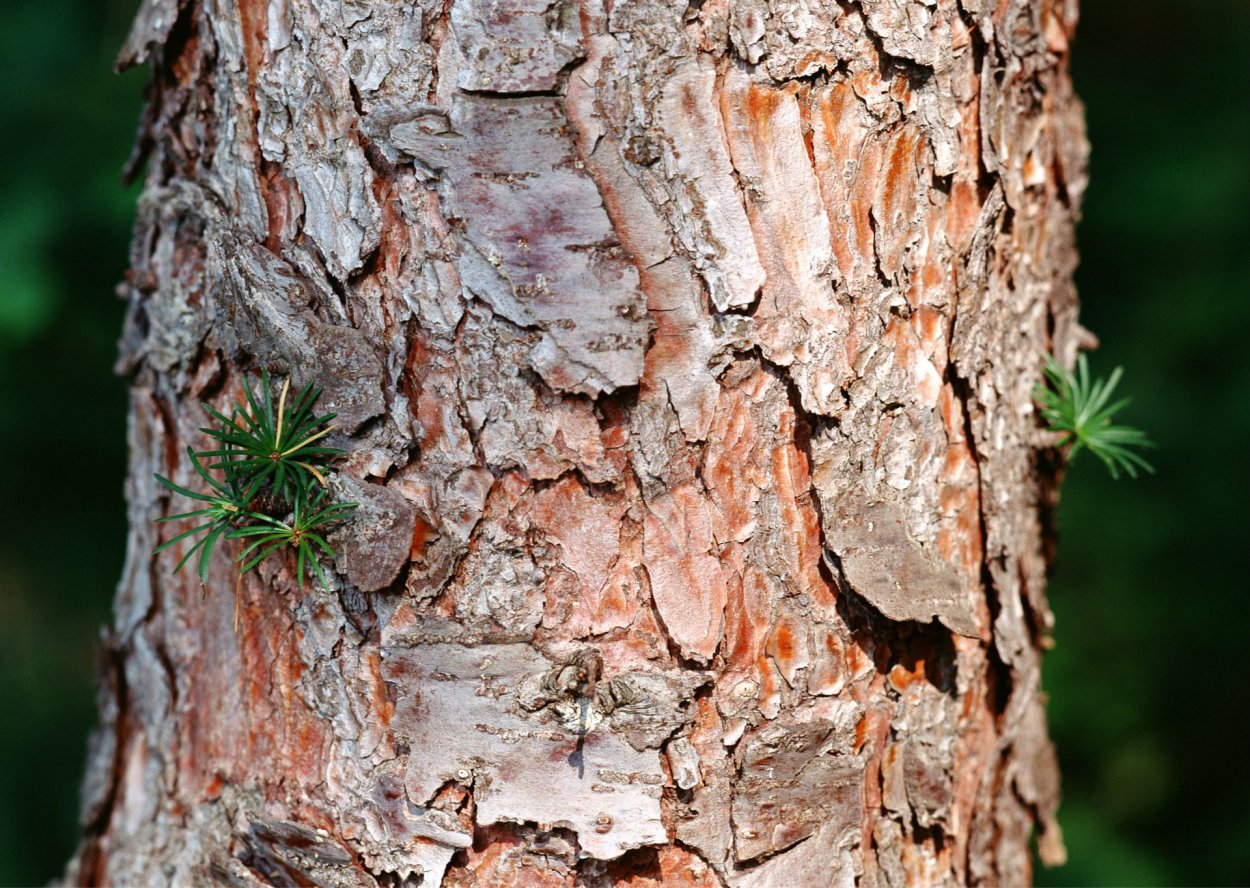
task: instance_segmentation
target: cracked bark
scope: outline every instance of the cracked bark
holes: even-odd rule
[[[1073,228],[1086,173],[1082,113],[1066,74],[1075,0],[711,0],[689,4],[555,0],[159,0],[141,10],[120,63],[151,62],[154,80],[136,157],[148,160],[125,295],[130,305],[119,366],[131,376],[130,548],[101,667],[100,718],[83,787],[83,840],[65,878],[74,884],[777,885],[1021,884],[1030,878],[1030,833],[1047,861],[1060,860],[1057,775],[1039,685],[1039,658],[1049,632],[1042,511],[1055,492],[1036,462],[1030,392],[1046,350],[1068,360],[1082,341],[1072,284]],[[193,575],[169,575],[179,553],[148,554],[173,527],[151,522],[177,508],[151,475],[190,480],[184,447],[202,445],[200,400],[226,406],[258,367],[325,385],[325,405],[341,414],[336,490],[366,503],[337,534],[333,591],[297,588],[289,563],[271,562],[239,582],[223,546],[203,596]]]

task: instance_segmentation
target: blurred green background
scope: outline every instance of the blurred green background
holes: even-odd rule
[[[1045,665],[1052,726],[1064,769],[1063,824],[1071,857],[1067,867],[1038,873],[1041,885],[1250,884],[1250,688],[1242,650],[1250,619],[1250,447],[1250,65],[1250,5],[1244,0],[1086,0],[1075,52],[1076,85],[1086,102],[1094,154],[1080,242],[1083,322],[1103,338],[1094,368],[1126,367],[1125,389],[1136,398],[1125,419],[1147,428],[1158,442],[1156,478],[1114,484],[1088,455],[1077,460],[1065,484],[1060,515],[1060,552],[1050,592],[1057,619],[1057,645]],[[0,10],[0,466],[0,714],[0,885],[41,884],[60,872],[74,844],[78,785],[87,731],[93,722],[93,653],[123,561],[124,385],[110,373],[123,310],[112,289],[123,273],[136,190],[121,187],[119,173],[135,129],[146,72],[112,75],[112,60],[125,35],[135,0],[44,0],[18,5],[7,0]]]
[[[0,0],[0,504],[0,724],[0,886],[43,884],[62,871],[75,842],[78,785],[85,755],[85,736],[94,720],[94,659],[100,625],[107,621],[124,554],[125,386],[111,371],[123,310],[113,291],[125,267],[137,189],[122,189],[119,173],[137,124],[145,74],[112,75],[113,59],[125,36],[137,0]]]

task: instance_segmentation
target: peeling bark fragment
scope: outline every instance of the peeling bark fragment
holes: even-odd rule
[[[877,125],[865,104],[856,94],[850,82],[842,80],[816,92],[815,107],[811,115],[813,164],[831,224],[831,246],[841,275],[854,295],[860,296],[868,292],[870,283],[875,283],[877,272],[871,197],[875,192],[882,151],[882,143],[871,137]]]
[[[452,358],[438,351],[428,351],[423,341],[414,342],[408,361],[414,368],[416,391],[411,395],[416,437],[421,445],[416,459],[397,471],[393,482],[416,507],[418,513],[412,541],[412,561],[408,574],[408,592],[422,600],[434,596],[446,585],[484,514],[491,491],[496,488],[494,475],[480,464],[460,408],[459,383]],[[520,495],[515,484],[502,484],[510,504]]]
[[[769,360],[787,367],[808,411],[830,415],[840,403],[839,390],[848,372],[844,339],[846,319],[834,296],[837,269],[832,251],[828,219],[806,149],[799,106],[794,87],[782,90],[754,84],[745,73],[733,68],[726,76],[722,105],[733,166],[745,182],[747,209],[766,275],[761,304],[754,313],[756,338]]]
[[[500,516],[507,513],[509,504],[500,496],[501,502],[485,516],[486,528],[476,536],[476,544],[470,547],[461,564],[457,576],[446,589],[447,597],[454,602],[456,616],[468,624],[485,629],[500,629],[514,638],[530,638],[543,617],[547,572],[526,544],[528,500],[510,503],[517,514],[516,522],[500,523]]]
[[[247,38],[253,34],[242,22],[243,10],[249,8],[232,0],[201,0],[197,39],[206,53],[217,52],[215,64],[203,59],[204,69],[190,75],[199,92],[194,101],[213,107],[216,118],[195,141],[182,132],[166,155],[198,154],[195,173],[184,178],[203,187],[216,198],[220,206],[229,207],[231,225],[261,241],[268,232],[268,210],[261,188],[262,179],[257,166],[257,113],[253,106],[248,50],[256,47]],[[149,170],[159,169],[159,163],[154,157],[149,163]]]
[[[1021,765],[1012,769],[1014,784],[1022,799],[1037,810],[1041,824],[1041,833],[1038,839],[1039,855],[1046,866],[1061,866],[1068,860],[1060,826],[1056,817],[1060,799],[1059,772],[1055,749],[1048,736],[1046,713],[1042,700],[1034,697],[1021,721],[1015,747]]]
[[[466,850],[464,864],[452,870],[443,884],[449,888],[503,888],[523,885],[538,888],[574,888],[577,877],[575,843],[566,830],[550,831],[529,825],[501,824],[477,830],[482,839],[480,848]],[[588,860],[584,865],[589,867],[595,864]]]
[[[720,262],[677,255],[667,224],[638,181],[627,170],[620,141],[605,128],[597,111],[599,86],[610,73],[603,71],[604,55],[616,47],[615,41],[600,39],[593,42],[591,57],[569,81],[567,104],[570,120],[578,132],[578,147],[603,196],[605,205],[624,247],[636,263],[647,306],[655,327],[646,357],[642,386],[663,391],[672,405],[687,441],[705,440],[715,407],[717,375],[728,361],[731,349],[748,347],[747,319],[733,314],[708,318],[703,290],[695,276],[701,273],[718,310],[749,305],[764,276],[756,261],[757,282],[736,280],[745,246],[725,253]],[[673,149],[689,162],[691,152],[718,152],[726,170],[728,161],[718,128],[703,134],[716,136],[716,143],[681,145]],[[715,119],[701,116],[693,125],[684,117],[677,121],[683,126],[714,127]],[[748,229],[736,195],[728,194],[730,214],[737,205],[743,232]],[[681,138],[683,131],[677,129],[673,138]],[[709,226],[714,211],[709,207]]]
[[[807,689],[809,694],[821,696],[837,696],[844,686],[846,672],[844,646],[836,631],[831,626],[819,625],[813,628],[813,663],[807,677]]]
[[[732,826],[730,814],[730,801],[737,771],[724,742],[724,723],[709,697],[698,700],[694,721],[687,734],[698,759],[698,782],[692,789],[689,803],[681,807],[675,830],[677,839],[697,851],[722,877],[732,865]]]
[[[589,399],[563,396],[537,388],[528,376],[526,355],[541,342],[539,334],[517,330],[508,321],[498,320],[480,307],[470,310],[459,339],[459,378],[469,423],[488,466],[497,469],[522,468],[531,479],[551,480],[575,469],[592,484],[617,480],[618,472],[605,453],[601,429]]]
[[[262,876],[267,884],[307,884],[323,888],[376,888],[378,882],[355,863],[352,855],[346,848],[330,839],[325,830],[317,831],[292,823],[269,819],[254,814],[249,816],[249,831],[241,838],[247,849],[244,864]]]
[[[786,682],[793,687],[798,681],[800,670],[806,670],[812,662],[808,646],[806,626],[790,612],[782,609],[768,636],[766,650]]]
[[[146,248],[132,253],[129,280],[146,283],[160,281],[162,285],[143,298],[141,292],[133,292],[119,364],[133,369],[141,360],[166,373],[185,372],[188,360],[197,350],[211,326],[211,314],[203,310],[206,293],[206,253],[202,239],[208,222],[197,212],[206,198],[197,190],[168,189],[140,200],[135,236]]]
[[[388,762],[378,780],[368,806],[361,812],[365,823],[366,846],[362,855],[370,871],[377,875],[392,873],[406,880],[416,874],[427,884],[440,884],[452,857],[473,845],[471,820],[463,806],[468,794],[467,789],[457,786],[440,793],[428,807],[409,803],[403,788],[403,769],[398,762]]]
[[[821,719],[804,725],[772,725],[749,734],[743,741],[741,776],[735,787],[732,806],[736,858],[741,862],[788,848],[820,831],[837,844],[840,833],[858,831],[862,814],[862,774],[865,762],[850,755],[846,738],[837,736],[835,725]]]
[[[710,318],[705,309],[705,299],[692,262],[668,252],[644,249],[646,244],[623,228],[623,242],[640,261],[640,279],[655,326],[642,381],[644,391],[657,393],[671,405],[686,441],[705,441],[713,421],[717,392],[716,379],[732,359],[733,352],[749,348],[749,319],[731,313]],[[641,225],[653,232],[663,230],[663,223],[632,183],[618,190],[613,206],[631,216],[642,216]]]
[[[128,736],[129,748],[122,753],[141,763],[139,772],[147,771],[146,779],[139,781],[137,773],[132,772],[131,781],[119,788],[121,812],[134,825],[153,820],[163,801],[155,786],[172,786],[176,779],[178,743],[175,725],[170,717],[177,705],[177,692],[164,655],[152,642],[146,627],[140,627],[133,635],[123,675],[128,694],[133,695],[133,727]]]
[[[451,7],[450,17],[457,43],[464,58],[464,65],[458,73],[457,82],[462,89],[503,93],[530,92],[554,89],[562,70],[583,55],[578,4],[573,0],[457,0]]]
[[[699,759],[698,753],[688,739],[681,737],[669,743],[666,749],[670,770],[673,775],[673,780],[677,787],[683,790],[689,790],[700,784]]]
[[[116,61],[116,70],[121,71],[146,62],[153,51],[164,46],[186,0],[147,0],[142,5],[133,22],[129,33]]]
[[[314,380],[325,389],[317,408],[337,412],[336,422],[343,434],[355,431],[362,423],[386,410],[379,383],[384,373],[373,345],[355,328],[325,323],[307,307],[310,300],[307,288],[296,271],[259,245],[235,235],[226,239],[219,248],[229,283],[226,319],[231,327],[220,335],[233,341],[244,354],[264,366],[275,364],[284,372],[289,372],[296,387]]]
[[[903,697],[891,726],[894,738],[886,748],[882,765],[883,799],[886,807],[907,821],[914,820],[922,829],[951,829],[950,816],[955,790],[953,782],[956,754],[958,707],[950,696],[923,680],[903,673]]]
[[[926,181],[928,172],[923,163],[924,140],[916,129],[902,125],[884,146],[883,165],[877,183],[877,195],[872,205],[880,270],[887,278],[894,279],[901,271],[905,251],[919,238],[923,230],[920,224],[927,206]]]
[[[911,59],[923,65],[931,66],[935,64],[939,45],[931,33],[932,24],[936,16],[933,8],[938,4],[928,0],[861,0],[868,26],[881,39],[886,52],[897,57]]]
[[[428,167],[442,171],[451,209],[467,226],[457,266],[465,288],[515,324],[540,330],[543,336],[528,356],[532,367],[556,390],[596,394],[638,382],[648,330],[636,269],[622,253],[596,187],[575,152],[561,102],[546,98],[494,99],[459,96],[451,109],[448,132],[433,135],[408,124],[391,129],[392,143]]]
[[[551,664],[527,645],[482,644],[472,648],[448,643],[389,650],[382,666],[386,680],[396,683],[400,696],[391,727],[417,754],[411,757],[406,784],[409,800],[424,805],[445,781],[473,784],[479,824],[531,822],[574,830],[583,855],[610,860],[630,849],[667,842],[658,804],[665,779],[656,750],[637,751],[608,731],[592,731],[580,736],[552,724],[526,717],[516,697],[518,682],[526,675],[545,674]]]
[[[844,15],[843,7],[834,0],[744,0],[733,3],[733,24],[730,31],[733,47],[740,56],[752,64],[764,64],[771,78],[782,81],[816,75],[823,71],[834,71],[840,61],[852,57],[852,43],[848,34],[839,26]]]
[[[686,213],[702,223],[690,233],[695,237],[694,265],[706,282],[713,303],[719,312],[751,304],[766,279],[742,202],[734,186],[728,148],[713,95],[716,72],[711,66],[686,62],[666,80],[659,110],[664,135],[672,142],[666,165],[679,185],[676,196]]]
[[[825,522],[826,537],[850,586],[889,619],[927,623],[936,618],[953,631],[972,637],[979,637],[979,630],[969,597],[958,574],[948,565],[924,549],[910,537],[897,508],[883,501],[873,502],[847,497],[837,502]]]
[[[722,633],[726,599],[724,581],[711,532],[711,513],[706,500],[690,485],[684,485],[665,495],[648,501],[644,527],[644,562],[651,580],[651,589],[656,608],[669,634],[685,656],[706,661],[716,652]]]
[[[301,229],[320,252],[332,276],[344,282],[379,244],[382,213],[372,190],[374,175],[354,130],[357,118],[351,92],[350,68],[343,40],[329,32],[326,23],[300,3],[286,3],[270,8],[265,37],[249,32],[263,29],[258,21],[245,26],[244,41],[267,39],[270,61],[262,70],[250,72],[249,86],[255,91],[260,113],[256,122],[258,143],[266,160],[282,162],[287,176],[297,184],[304,211]],[[254,66],[259,60],[254,52],[247,62]]]
[[[126,481],[128,519],[133,529],[127,541],[126,553],[118,594],[114,603],[114,634],[125,640],[150,611],[154,597],[155,578],[150,554],[160,541],[154,519],[158,517],[163,488],[155,481],[154,474],[157,470],[182,484],[172,466],[163,464],[167,451],[161,446],[164,435],[169,434],[153,392],[139,387],[131,387],[127,426],[127,442],[131,460]]]
[[[908,842],[901,825],[890,817],[881,817],[873,824],[873,837],[878,849],[876,856],[877,872],[882,888],[906,888],[913,883],[904,858]]]
[[[791,888],[810,885],[834,888],[855,888],[857,875],[860,871],[856,848],[859,843],[858,830],[846,829],[839,816],[833,822],[823,824],[805,840],[749,869],[733,875],[727,880],[731,888]]]
[[[374,592],[389,586],[409,559],[416,518],[414,507],[399,494],[379,485],[359,482],[350,477],[340,476],[335,484],[338,501],[360,503],[343,525],[331,534],[330,541],[344,566],[343,571],[351,583],[362,592]]]
[[[564,596],[561,621],[569,623],[578,634],[597,635],[630,625],[640,607],[635,593],[638,583],[628,559],[622,556],[620,541],[625,503],[590,493],[571,475],[540,494],[533,513],[534,529],[553,538],[560,549],[559,569],[572,572],[571,594]]]
[[[381,0],[358,0],[353,3],[332,7],[340,14],[332,18],[334,30],[346,45],[343,64],[359,95],[362,113],[366,121],[380,109],[407,107],[426,101],[439,73],[436,50],[428,38],[443,19],[443,4],[437,0],[414,0],[410,3],[396,4]],[[271,24],[277,16],[271,6],[270,17]],[[327,17],[323,17],[318,24],[325,28]]]

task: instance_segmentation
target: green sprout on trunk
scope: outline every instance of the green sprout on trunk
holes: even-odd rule
[[[309,382],[288,405],[290,379],[285,380],[278,398],[274,398],[268,373],[262,373],[260,395],[244,384],[248,406],[236,403],[229,417],[205,403],[203,407],[221,426],[200,429],[221,446],[203,451],[186,450],[196,472],[208,487],[203,491],[187,489],[158,474],[155,479],[170,491],[204,504],[202,508],[157,519],[158,523],[198,518],[199,523],[156,547],[154,555],[196,535],[203,534],[179,560],[173,571],[177,572],[198,552],[198,571],[202,586],[206,584],[212,552],[221,538],[252,540],[237,559],[244,574],[285,545],[297,550],[297,577],[302,588],[307,568],[314,572],[328,591],[329,583],[317,560],[318,550],[333,559],[334,552],[324,537],[324,527],[346,518],[358,503],[325,503],[327,460],[345,451],[323,445],[322,439],[333,430],[334,413],[315,415],[313,408],[322,388]],[[211,475],[212,470],[223,474],[221,481]]]
[[[241,572],[246,573],[254,568],[270,554],[285,546],[296,550],[298,562],[296,574],[302,589],[307,564],[328,590],[329,584],[317,561],[314,544],[332,559],[335,553],[323,536],[314,531],[345,518],[358,504],[354,502],[323,505],[325,491],[319,488],[307,503],[302,496],[297,496],[289,523],[266,515],[257,515],[258,523],[233,530],[228,533],[228,539],[252,539],[235,560],[242,564]]]
[[[218,458],[207,468],[223,470],[227,476],[245,486],[267,484],[276,496],[290,504],[300,495],[309,496],[315,483],[325,484],[323,471],[325,459],[345,453],[340,449],[326,446],[320,441],[334,430],[335,425],[327,425],[337,414],[316,415],[312,407],[321,394],[321,388],[310,382],[298,393],[288,409],[289,378],[285,381],[275,406],[268,373],[263,371],[261,397],[245,384],[244,388],[248,405],[236,404],[231,416],[226,416],[207,403],[201,406],[222,424],[220,428],[200,429],[221,444],[220,448],[198,452],[196,456]]]
[[[210,476],[198,460],[193,450],[188,446],[187,452],[195,469],[208,485],[212,493],[200,493],[185,488],[158,474],[154,475],[158,482],[170,490],[194,500],[209,504],[203,508],[156,519],[159,523],[195,518],[206,520],[202,523],[178,534],[155,549],[154,555],[189,537],[206,532],[180,559],[173,572],[178,571],[199,550],[198,572],[202,583],[206,582],[211,555],[217,541],[229,529],[248,515],[247,508],[256,488],[241,492],[236,483],[228,486]]]
[[[1117,367],[1107,379],[1091,379],[1087,358],[1083,353],[1078,358],[1075,372],[1063,368],[1048,354],[1044,373],[1048,386],[1036,385],[1034,395],[1041,408],[1041,415],[1051,430],[1061,436],[1058,442],[1059,448],[1069,448],[1067,458],[1071,462],[1081,450],[1089,450],[1106,465],[1113,479],[1118,479],[1121,470],[1136,479],[1138,468],[1153,474],[1154,468],[1135,450],[1154,446],[1144,432],[1134,427],[1114,424],[1111,418],[1130,402],[1127,398],[1109,402],[1122,374],[1122,368]]]

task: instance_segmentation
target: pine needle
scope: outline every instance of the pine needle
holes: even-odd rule
[[[1087,357],[1083,354],[1078,357],[1075,371],[1063,369],[1049,354],[1044,372],[1047,386],[1035,386],[1034,397],[1041,408],[1041,415],[1052,431],[1060,435],[1059,448],[1068,448],[1067,456],[1070,463],[1083,450],[1089,450],[1106,465],[1113,479],[1118,479],[1121,471],[1136,479],[1138,469],[1154,474],[1154,468],[1136,450],[1155,446],[1143,431],[1134,427],[1114,424],[1111,418],[1130,402],[1127,398],[1112,402],[1111,397],[1122,376],[1122,368],[1117,367],[1108,378],[1091,379]]]

